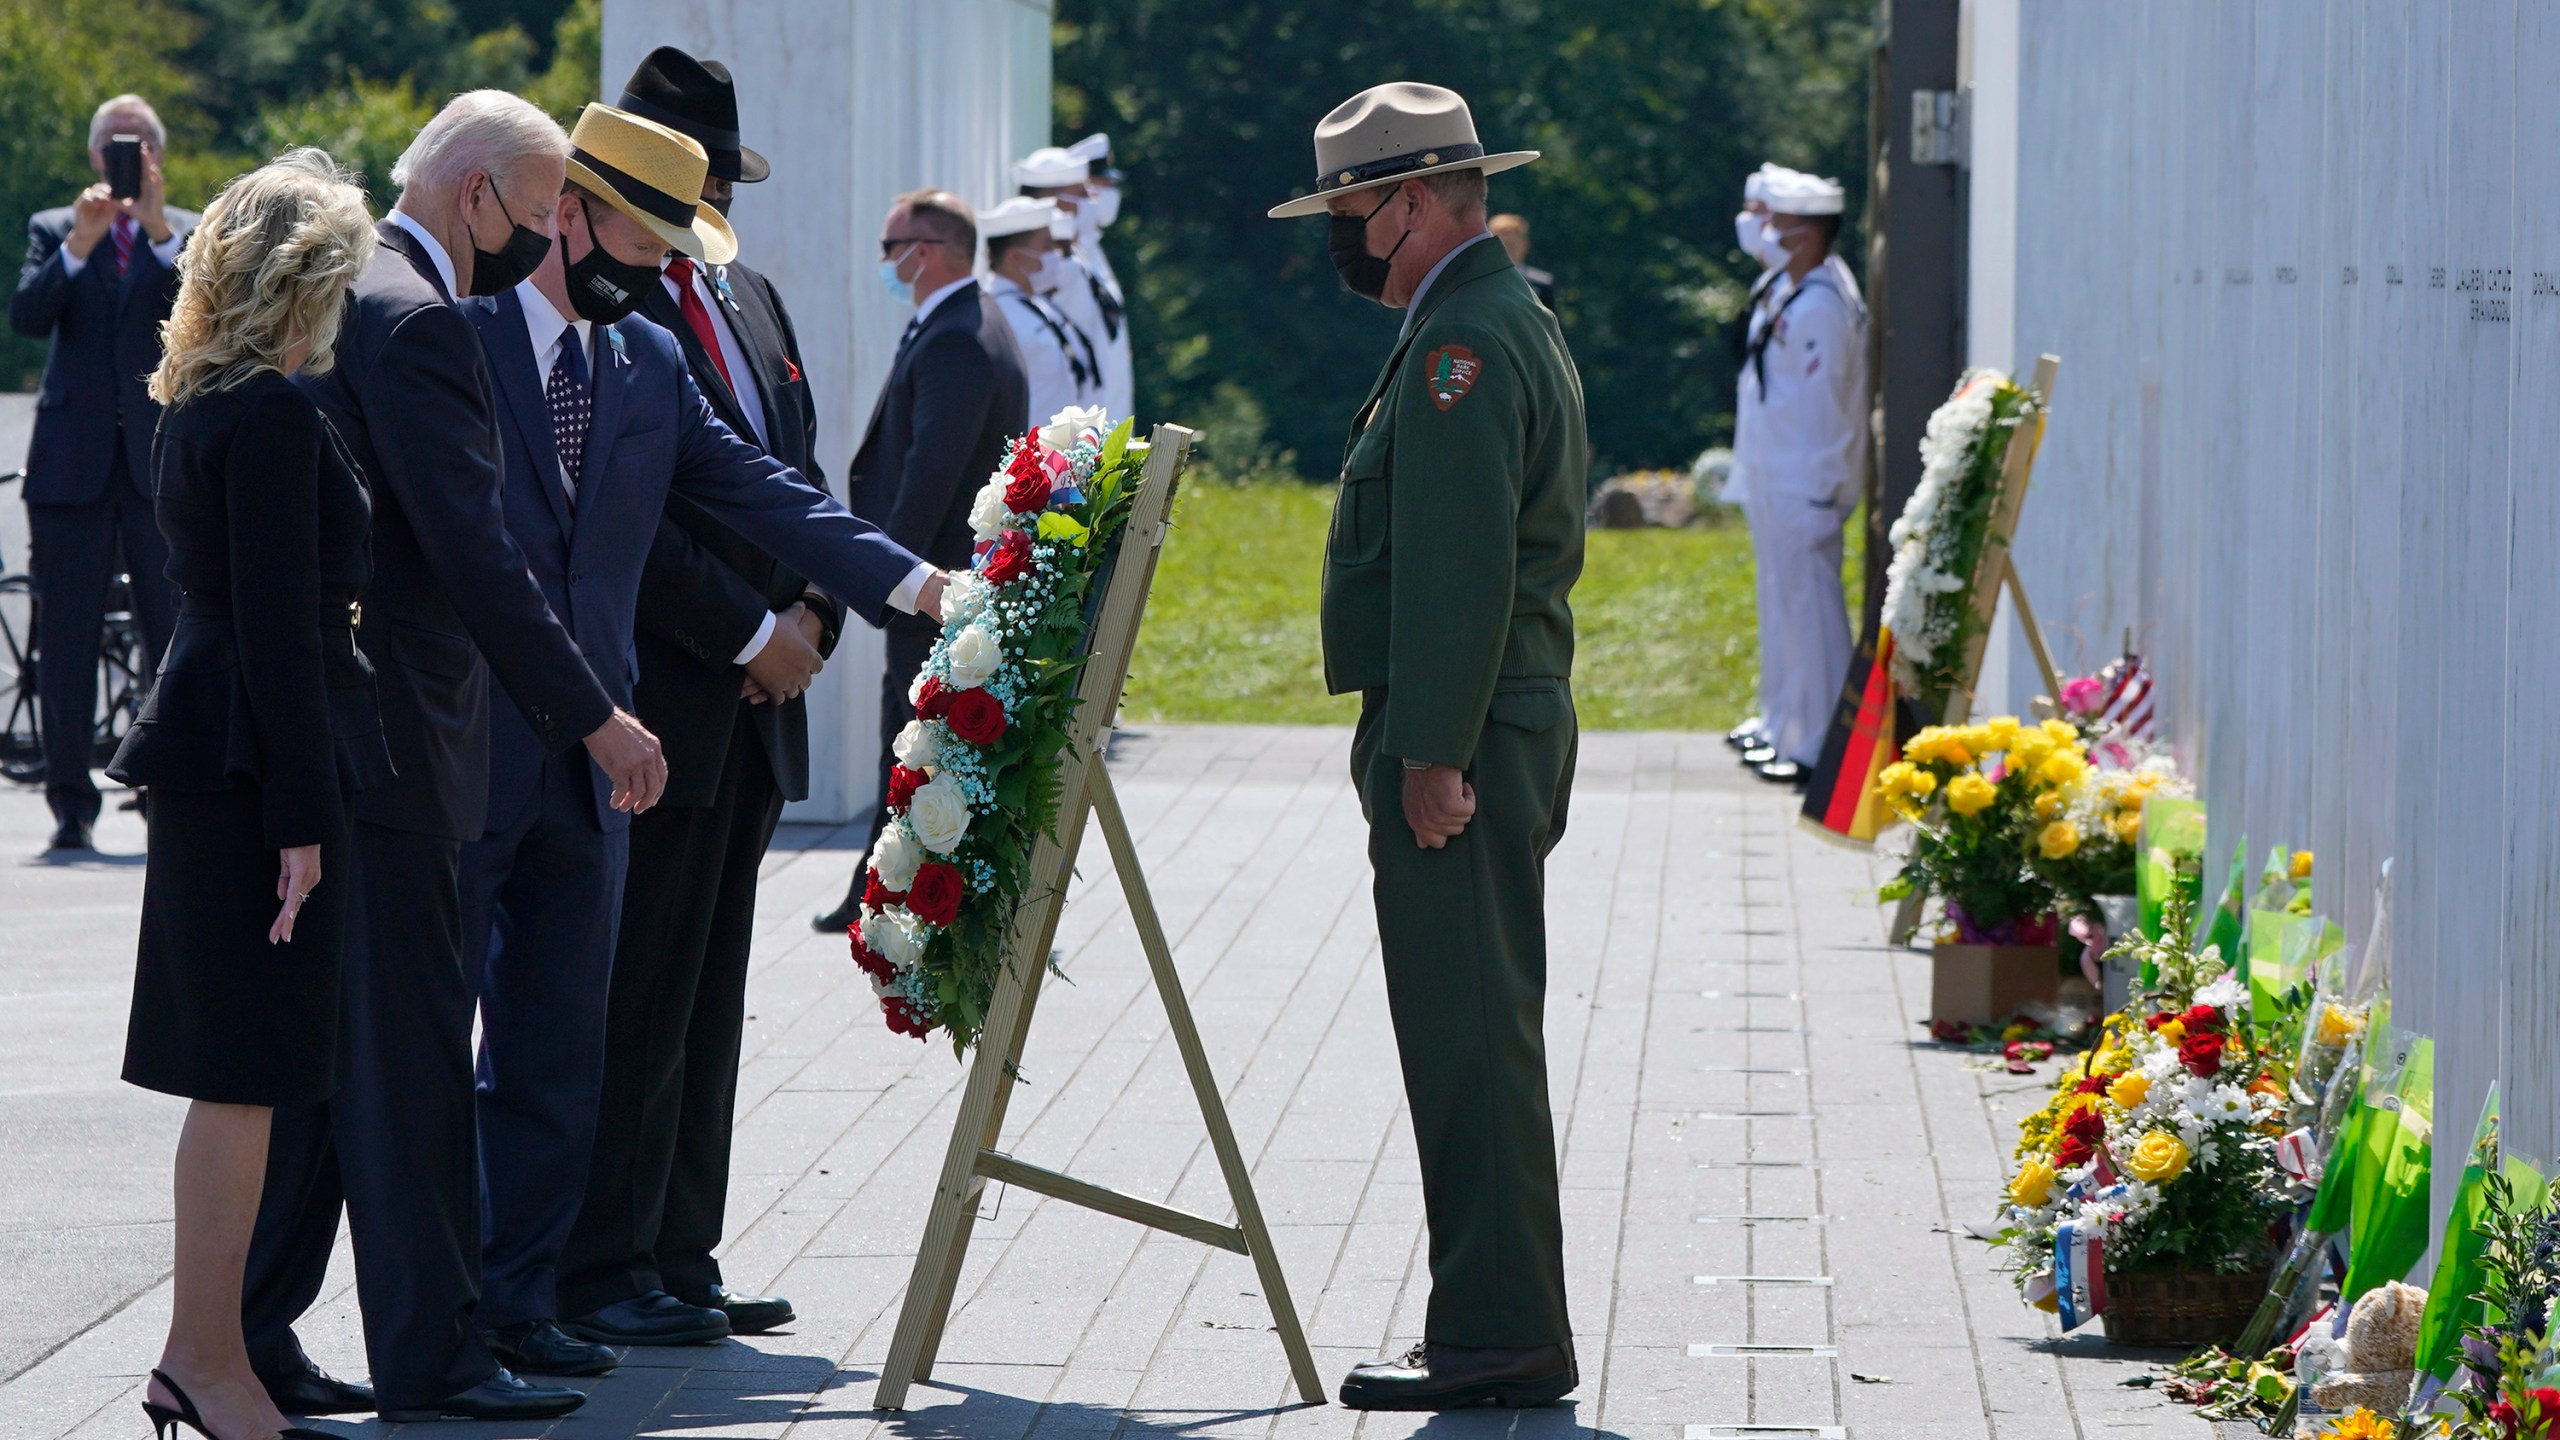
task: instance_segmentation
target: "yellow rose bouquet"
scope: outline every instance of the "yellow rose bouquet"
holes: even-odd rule
[[[2285,1065],[2254,1042],[2245,987],[2209,950],[2163,969],[2181,983],[2146,997],[2141,1010],[2108,1017],[2105,1041],[2064,1076],[2052,1101],[2021,1124],[2020,1167],[2001,1207],[2003,1263],[2030,1302],[2057,1312],[2068,1329],[2103,1311],[2110,1277],[2171,1270],[2248,1271],[2270,1262],[2270,1228],[2285,1209],[2274,1136],[2287,1107]],[[2174,914],[2170,935],[2188,934],[2192,916]]]
[[[2052,940],[2056,891],[2027,862],[2028,849],[2049,822],[2036,816],[2037,798],[2057,786],[2084,779],[2088,767],[2077,730],[2058,719],[2031,726],[2010,715],[1975,724],[1924,727],[1903,743],[1900,758],[1879,772],[1874,786],[1879,797],[1914,826],[1914,838],[1902,871],[1881,893],[1888,901],[1916,894],[1939,900],[1958,939],[1973,944],[2041,944]]]
[[[2137,848],[2144,803],[2152,797],[2187,798],[2194,792],[2167,753],[2148,753],[2121,765],[2094,765],[2073,751],[2058,750],[2030,777],[2031,817],[2023,845],[2027,868],[2052,889],[2067,912],[2096,914],[2095,896],[2135,894]]]

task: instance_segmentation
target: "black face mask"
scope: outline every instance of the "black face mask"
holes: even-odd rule
[[[483,250],[473,241],[473,273],[467,293],[473,296],[492,296],[504,293],[530,276],[546,256],[552,242],[550,238],[515,222],[493,180],[490,191],[513,228],[501,249],[495,252]]]
[[[725,218],[729,215],[734,201],[734,190],[715,197],[706,197],[703,202],[710,205]]]
[[[660,272],[656,267],[625,262],[610,254],[598,240],[589,218],[587,225],[591,242],[588,256],[566,263],[565,278],[572,304],[580,317],[594,323],[611,324],[631,314],[639,305],[646,285],[658,282]]]
[[[1411,233],[1409,228],[1385,257],[1370,256],[1366,249],[1366,226],[1398,193],[1390,188],[1385,198],[1365,216],[1333,215],[1329,221],[1328,246],[1331,260],[1345,289],[1373,301],[1381,300],[1390,272],[1392,258]]]

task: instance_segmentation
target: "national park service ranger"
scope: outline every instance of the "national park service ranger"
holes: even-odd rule
[[[1567,598],[1583,564],[1586,443],[1582,388],[1557,324],[1486,227],[1486,175],[1535,160],[1535,152],[1485,153],[1463,98],[1442,87],[1395,82],[1353,96],[1316,127],[1316,192],[1270,211],[1273,218],[1330,214],[1330,256],[1347,289],[1407,313],[1401,336],[1352,424],[1328,549],[1321,611],[1327,687],[1363,697],[1351,762],[1366,818],[1387,987],[1422,1172],[1433,1284],[1422,1343],[1398,1359],[1357,1367],[1342,1384],[1341,1403],[1364,1410],[1549,1405],[1579,1384],[1565,1300],[1556,1153],[1542,1034],[1546,965],[1542,864],[1563,830],[1578,732],[1569,683],[1574,638]]]

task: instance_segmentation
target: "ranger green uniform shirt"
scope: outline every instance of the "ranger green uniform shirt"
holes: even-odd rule
[[[1500,680],[1571,675],[1574,641],[1568,594],[1582,567],[1586,505],[1586,431],[1581,386],[1555,317],[1536,298],[1497,240],[1470,243],[1431,281],[1352,427],[1327,552],[1321,615],[1326,676],[1330,692],[1386,691],[1382,749],[1402,759],[1467,767]]]

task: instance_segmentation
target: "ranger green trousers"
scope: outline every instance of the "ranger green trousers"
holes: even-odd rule
[[[1469,1348],[1571,1344],[1564,1288],[1557,1159],[1542,1032],[1546,977],[1543,864],[1564,828],[1578,735],[1569,685],[1563,678],[1501,681],[1468,776],[1478,808],[1466,829],[1439,851],[1419,848],[1402,812],[1402,759],[1378,750],[1387,691],[1365,691],[1351,762],[1366,818],[1386,984],[1422,1172],[1432,1283],[1424,1338]]]

